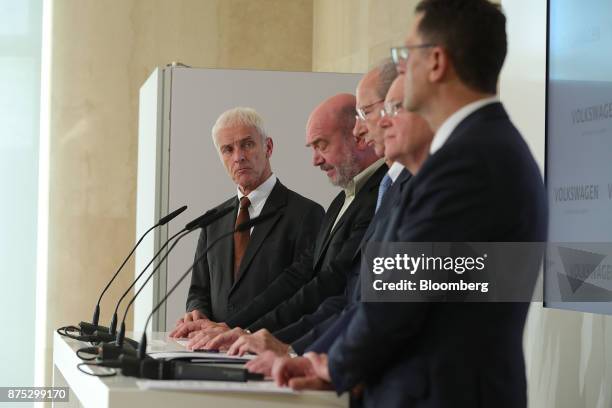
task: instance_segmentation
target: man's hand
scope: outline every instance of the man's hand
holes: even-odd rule
[[[178,329],[186,323],[189,323],[194,321],[203,320],[208,320],[207,316],[206,316],[198,310],[196,309],[186,313],[183,317],[178,319],[176,323],[175,328],[169,335],[169,337],[181,337],[174,334]]]
[[[220,325],[224,325],[224,323],[219,324],[211,321],[207,319],[200,319],[200,320],[189,322],[184,323],[178,327],[173,330],[169,335],[169,337],[177,338],[181,338],[188,337],[192,332],[209,329]]]
[[[237,355],[241,356],[248,352],[259,354],[265,351],[270,351],[280,356],[288,355],[289,345],[282,342],[275,337],[266,329],[262,329],[250,335],[246,334],[239,337],[231,346],[227,352],[228,355]]]
[[[316,376],[312,363],[307,358],[303,357],[289,358],[291,357],[277,357],[273,364],[272,371],[272,375],[277,385],[282,386],[288,386],[291,379],[296,378]]]
[[[185,313],[184,317],[177,320],[176,327],[184,323],[198,320],[203,319],[207,319],[207,317],[197,309],[195,309],[190,312]]]
[[[266,377],[272,377],[272,368],[274,363],[277,358],[281,358],[278,355],[271,351],[265,351],[257,356],[257,357],[247,362],[245,366],[249,372],[254,373],[262,374]]]
[[[190,339],[186,346],[190,350],[205,349],[209,348],[205,345],[211,340],[220,334],[230,330],[230,328],[224,323],[214,323],[213,325],[209,325],[205,328],[201,330],[197,331],[192,331],[188,336]]]
[[[272,374],[276,382],[280,386],[288,386],[296,390],[310,389],[313,390],[328,390],[333,389],[329,375],[327,363],[327,354],[306,353],[305,357],[292,358],[282,357],[277,358],[274,362],[272,370]]]
[[[205,344],[203,348],[208,349],[226,350],[237,340],[243,335],[249,334],[244,330],[238,327],[233,328],[233,329],[223,332],[210,340]]]

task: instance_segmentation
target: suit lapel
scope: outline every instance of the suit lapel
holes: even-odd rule
[[[397,206],[404,185],[412,177],[408,170],[404,169],[387,192],[384,197],[378,212],[374,216],[353,258],[359,257],[367,244],[371,239],[378,228],[382,227],[386,224],[385,219],[389,219],[392,207]]]
[[[390,203],[391,207],[390,215],[387,222],[383,222],[378,225],[371,241],[387,242],[391,242],[395,241],[396,233],[407,205],[410,203],[410,198],[412,194],[415,177],[405,178],[399,186],[399,190],[394,198],[394,203]]]
[[[349,206],[333,228],[327,235],[324,242],[316,256],[314,264],[316,266],[330,242],[333,236],[348,220],[353,218],[354,213],[360,210],[359,202],[366,196],[373,193],[376,196],[381,179],[388,170],[387,165],[381,165],[379,169],[377,169],[375,173],[371,175],[363,187],[358,192]],[[335,216],[331,221],[332,226],[344,201],[343,199]]]
[[[325,217],[325,223],[321,227],[316,242],[313,263],[313,267],[317,263],[322,251],[327,245],[331,236],[331,229],[344,203],[345,198],[345,194],[342,190],[334,199],[330,205]]]
[[[237,281],[233,284],[232,291],[248,271],[248,267],[259,250],[262,244],[282,215],[280,209],[286,206],[288,189],[277,180],[275,185],[264,205],[261,214],[267,214],[274,211],[276,214],[262,223],[255,226],[244,255],[241,262]]]

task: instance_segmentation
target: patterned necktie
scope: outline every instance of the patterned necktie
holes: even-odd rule
[[[391,185],[392,181],[388,174],[386,174],[383,178],[379,186],[378,194],[375,212],[377,212],[380,206],[385,193]]]
[[[234,281],[237,281],[240,265],[250,239],[250,233],[249,229],[244,231],[234,233]],[[250,219],[248,208],[251,203],[247,196],[243,196],[240,200],[239,211],[236,223],[236,227],[245,222],[249,221]]]

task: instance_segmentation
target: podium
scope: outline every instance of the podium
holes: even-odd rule
[[[204,408],[209,407],[256,408],[293,407],[308,408],[313,407],[345,408],[349,406],[348,394],[339,397],[332,391],[309,391],[290,394],[281,394],[254,392],[231,392],[144,390],[138,386],[139,379],[123,376],[119,373],[112,377],[93,377],[80,372],[76,366],[83,361],[75,355],[77,350],[90,344],[63,337],[54,332],[53,349],[53,387],[70,387],[69,403],[56,404],[58,407],[117,408],[130,408],[145,407],[150,408],[165,407]],[[168,351],[178,350],[180,346],[171,340],[166,341],[168,333],[153,333],[149,337],[154,348],[163,343]]]

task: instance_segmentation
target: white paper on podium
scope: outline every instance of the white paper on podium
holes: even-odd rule
[[[214,392],[230,392],[280,394],[299,394],[299,392],[287,387],[279,387],[272,381],[235,382],[213,381],[172,380],[140,380],[136,382],[140,389],[147,390],[164,390],[187,391]]]
[[[209,360],[221,362],[227,361],[230,362],[246,362],[255,358],[257,356],[249,353],[242,356],[230,356],[224,353],[200,352],[189,351],[185,350],[186,351],[155,351],[147,353],[153,358],[170,360],[175,359],[180,359],[203,360],[201,361]]]

